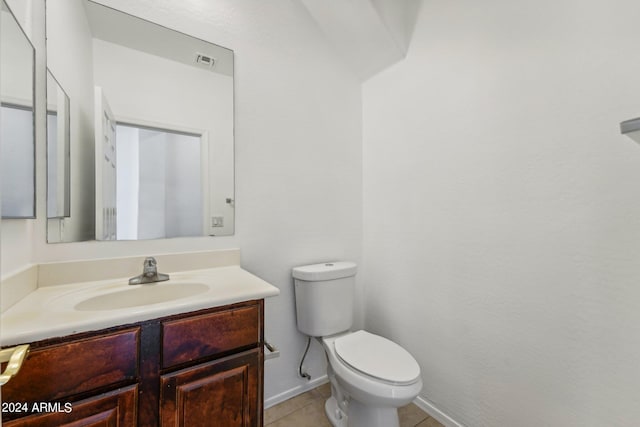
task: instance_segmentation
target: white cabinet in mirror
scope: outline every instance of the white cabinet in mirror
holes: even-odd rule
[[[234,100],[233,51],[87,0],[46,0],[47,38],[47,65],[70,98],[70,146],[68,199],[63,198],[64,191],[57,191],[58,200],[69,200],[69,215],[59,215],[48,220],[48,243],[91,240],[129,240],[221,235],[229,235],[234,233]]]
[[[4,1],[0,1],[0,126],[0,173],[2,201],[2,218],[35,218],[35,152],[34,101],[34,49],[11,9]]]

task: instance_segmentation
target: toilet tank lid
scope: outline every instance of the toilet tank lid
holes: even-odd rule
[[[340,262],[331,262],[302,266],[293,268],[292,273],[294,278],[306,281],[318,281],[331,280],[354,276],[357,270],[357,265],[353,262],[342,261]]]

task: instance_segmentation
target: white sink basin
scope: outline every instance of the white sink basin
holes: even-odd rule
[[[246,301],[260,299],[277,295],[279,290],[236,265],[178,272],[166,271],[172,277],[168,281],[145,285],[128,285],[128,277],[124,277],[40,287],[2,313],[0,336],[2,345],[13,345],[107,328]]]
[[[97,295],[83,300],[79,302],[74,306],[75,310],[82,311],[100,311],[121,309],[173,301],[204,293],[209,291],[210,287],[202,283],[181,283],[163,283],[139,285],[135,285],[128,289]]]

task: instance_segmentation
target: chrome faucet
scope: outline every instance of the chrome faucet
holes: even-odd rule
[[[157,268],[157,262],[155,258],[151,257],[147,257],[144,261],[142,274],[129,279],[129,285],[133,285],[153,283],[163,281],[169,280],[169,275],[160,273],[158,273]]]

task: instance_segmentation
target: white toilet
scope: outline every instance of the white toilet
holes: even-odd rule
[[[304,334],[319,338],[323,345],[328,361],[328,374],[331,384],[332,395],[324,405],[327,416],[334,427],[399,427],[397,408],[412,402],[421,390],[422,384],[419,365],[411,354],[397,344],[387,339],[362,330],[354,332],[350,331],[353,319],[353,297],[356,269],[356,264],[351,262],[334,262],[294,268],[297,321],[298,329]]]

